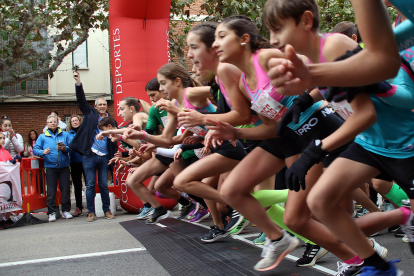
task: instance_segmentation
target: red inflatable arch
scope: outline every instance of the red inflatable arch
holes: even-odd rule
[[[164,64],[169,62],[169,45],[168,38],[170,10],[171,0],[111,0],[109,6],[110,40],[111,45],[112,77],[116,118],[118,122],[123,122],[122,118],[118,117],[117,111],[119,103],[125,97],[131,96],[149,101],[145,91],[146,82],[155,77],[158,69]],[[126,187],[125,180],[128,174],[120,173],[118,180],[120,189],[119,196],[121,200],[121,206],[126,210],[130,212],[137,213],[143,205],[141,201]],[[177,203],[170,199],[157,199],[166,209],[172,209]],[[148,185],[149,179],[144,182]]]

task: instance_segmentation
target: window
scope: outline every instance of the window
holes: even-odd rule
[[[88,53],[87,40],[78,46],[76,50],[72,52],[72,65],[73,67],[78,66],[78,68],[83,69],[87,69],[88,67]],[[78,39],[78,35],[74,34],[73,39],[74,40]]]

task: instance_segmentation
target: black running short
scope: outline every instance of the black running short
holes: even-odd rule
[[[191,157],[186,159],[183,159],[183,163],[184,169],[191,165],[192,164],[199,160],[199,158],[195,155]]]
[[[303,152],[310,143],[312,141],[316,139],[322,140],[330,135],[338,129],[342,125],[344,121],[332,111],[328,108],[324,107],[317,111],[307,120],[302,124],[300,128],[294,131],[288,127],[283,136],[284,137],[280,137],[264,140],[260,146],[262,148],[282,160]],[[325,168],[343,151],[347,148],[348,144],[333,151],[322,160]]]
[[[224,140],[222,145],[216,148],[210,147],[211,153],[217,153],[221,155],[230,159],[241,161],[247,154],[241,142],[239,141],[236,142],[236,147],[233,146],[228,140]]]
[[[166,157],[156,154],[155,157],[157,159],[164,165],[168,167],[169,167],[169,166],[173,161],[174,163],[174,159],[172,158]]]
[[[369,151],[365,149],[360,145],[354,142],[338,157],[344,158],[368,165],[377,169],[381,172],[376,178],[388,181],[395,181],[408,196],[410,199],[414,199],[414,157],[403,159],[397,159],[383,156]]]
[[[260,146],[262,140],[254,140],[245,139],[241,140],[242,143],[246,152],[249,153],[253,151],[256,147]]]

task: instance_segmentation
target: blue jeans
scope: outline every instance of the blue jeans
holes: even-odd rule
[[[101,196],[103,208],[103,212],[105,213],[110,210],[110,205],[109,192],[107,183],[108,179],[108,164],[109,160],[108,156],[99,156],[92,153],[87,156],[83,155],[83,165],[85,173],[86,185],[86,195],[87,207],[88,211],[95,214],[95,198],[96,172],[98,169],[98,184]]]

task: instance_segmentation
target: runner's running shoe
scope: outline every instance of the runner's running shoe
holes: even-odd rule
[[[405,203],[403,208],[409,208],[411,212],[410,217],[404,225],[401,225],[401,228],[404,232],[405,233],[409,243],[411,251],[414,255],[414,215],[411,210],[409,201]]]
[[[168,218],[171,212],[171,211],[165,209],[164,207],[160,206],[162,208],[156,208],[151,216],[146,222],[146,224],[154,224],[158,222],[163,219]]]
[[[190,220],[190,222],[199,222],[209,217],[210,215],[210,214],[206,209],[202,209],[197,212],[193,218],[193,219]]]
[[[376,239],[371,239],[369,240],[373,241],[374,245],[373,247],[374,249],[377,253],[377,254],[383,258],[385,258],[387,256],[388,250],[384,247],[378,244],[375,240]]]
[[[224,229],[225,229],[225,231],[229,232],[235,228],[243,221],[244,217],[244,216],[240,214],[235,210],[233,209],[231,213],[230,219]]]
[[[281,261],[282,261],[284,257],[294,250],[298,245],[299,241],[296,237],[292,237],[283,230],[283,238],[279,241],[272,241],[268,238],[266,238],[266,242],[261,255],[263,259],[258,262],[255,266],[254,269],[258,271],[265,271],[273,269],[278,266]]]
[[[146,219],[150,217],[154,212],[155,209],[153,207],[147,208],[149,207],[144,207],[142,211],[135,217],[138,219]]]
[[[261,232],[258,238],[257,237],[254,241],[253,240],[254,244],[259,245],[264,245],[266,241],[266,234],[265,236],[264,232]]]
[[[219,229],[218,227],[214,225],[215,226],[211,226],[209,232],[205,234],[200,237],[200,240],[204,242],[211,243],[223,238],[227,237],[230,234],[222,229]]]
[[[363,262],[360,264],[347,264],[339,261],[337,262],[338,272],[334,275],[337,276],[354,276],[359,275],[359,274],[362,270],[364,266],[363,267]]]
[[[231,234],[229,235],[234,235],[239,234],[248,226],[250,222],[248,220],[244,219],[243,219],[241,223],[237,225],[234,229],[229,232]]]
[[[307,267],[314,266],[317,260],[321,258],[327,254],[328,252],[327,250],[317,245],[312,245],[314,244],[307,243],[306,245],[306,249],[302,257],[296,261],[296,266]]]
[[[199,204],[194,204],[194,203],[190,201],[190,204],[183,206],[182,207],[180,215],[176,218],[179,220],[183,220],[182,219],[186,218],[186,217],[191,211],[196,210],[195,212],[199,211],[198,210]]]
[[[361,274],[358,275],[361,276],[399,276],[403,274],[403,272],[395,267],[394,263],[398,262],[401,260],[396,260],[394,261],[389,261],[388,263],[390,267],[388,271],[385,271],[374,268],[376,267],[369,266],[365,266],[363,269]]]

